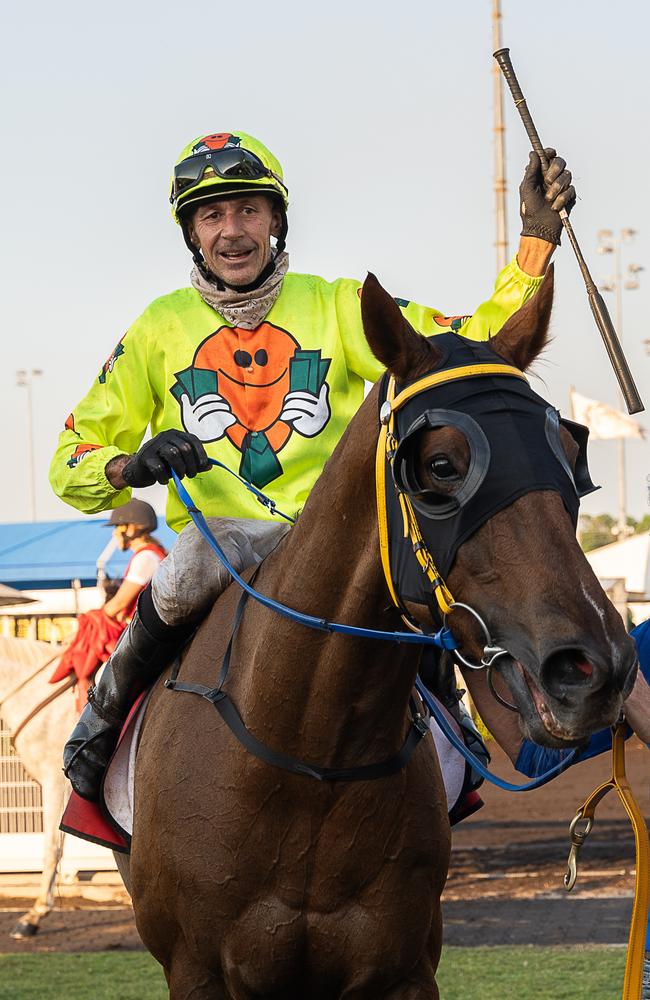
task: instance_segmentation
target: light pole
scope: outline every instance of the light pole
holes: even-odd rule
[[[492,69],[493,77],[493,121],[495,160],[494,186],[496,205],[496,233],[497,273],[506,266],[508,259],[507,210],[506,198],[507,188],[505,164],[505,129],[503,112],[502,75],[497,61],[493,61]],[[492,0],[492,52],[498,51],[502,47],[501,34],[501,16],[500,0]]]
[[[633,239],[637,231],[631,228],[624,228],[617,234],[608,229],[598,231],[599,246],[596,251],[601,254],[613,254],[614,264],[614,275],[601,284],[601,291],[606,292],[615,291],[616,328],[622,343],[622,324],[623,323],[622,294],[624,289],[633,290],[639,288],[638,275],[644,268],[634,263],[628,264],[625,282],[623,278],[621,259],[621,246]],[[619,463],[619,513],[616,531],[619,541],[632,533],[627,524],[626,501],[626,466],[625,439],[621,437],[618,443]],[[619,393],[621,410],[625,403]]]
[[[21,369],[16,371],[17,381],[17,386],[27,388],[27,398],[28,424],[27,428],[28,446],[28,479],[29,499],[30,521],[36,521],[35,486],[34,449],[33,434],[33,410],[32,383],[34,378],[42,376],[43,372],[39,369]]]

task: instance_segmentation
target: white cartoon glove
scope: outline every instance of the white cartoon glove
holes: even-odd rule
[[[329,386],[324,382],[318,397],[307,391],[291,391],[285,397],[280,419],[291,425],[297,432],[306,437],[313,437],[319,433],[327,423],[331,414],[328,401]]]
[[[237,422],[228,402],[220,395],[216,393],[206,393],[198,398],[195,403],[191,404],[188,394],[181,395],[182,420],[185,430],[195,435],[202,441],[216,441],[222,439],[228,427]]]

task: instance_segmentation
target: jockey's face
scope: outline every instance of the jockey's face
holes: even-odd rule
[[[269,262],[271,252],[270,237],[279,235],[282,221],[281,213],[275,209],[270,198],[262,194],[248,194],[241,196],[225,196],[200,205],[196,210],[189,225],[190,239],[201,251],[210,271],[228,285],[243,286],[254,282]]]
[[[136,525],[129,524],[127,525],[119,525],[115,527],[113,534],[115,540],[120,549],[124,551],[129,549],[131,543],[136,536],[138,530]]]

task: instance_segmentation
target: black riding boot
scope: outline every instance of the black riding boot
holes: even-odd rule
[[[143,594],[138,609],[109,659],[97,685],[88,691],[88,702],[64,749],[64,771],[78,795],[92,801],[98,801],[102,778],[116,745],[122,727],[137,696],[161,674],[187,641],[196,626],[168,627],[158,619],[157,638],[143,623],[140,613]],[[149,625],[153,603],[147,593],[148,603],[144,603],[149,612],[146,620]]]

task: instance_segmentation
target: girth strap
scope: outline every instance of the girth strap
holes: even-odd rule
[[[412,754],[422,739],[430,731],[426,721],[420,716],[416,716],[413,720],[406,740],[399,752],[386,760],[371,764],[348,768],[329,768],[311,764],[275,750],[258,740],[247,728],[232,701],[224,692],[210,691],[206,689],[202,696],[212,703],[239,742],[252,754],[266,763],[293,773],[307,776],[320,781],[362,781],[378,779],[398,772],[405,767]],[[177,689],[186,690],[192,686],[177,684]]]
[[[244,591],[238,603],[233,625],[233,629],[223,661],[217,686],[210,688],[200,684],[179,681],[180,659],[176,661],[169,679],[164,684],[169,689],[198,695],[211,703],[242,746],[259,759],[272,766],[323,781],[363,781],[379,779],[396,773],[404,768],[420,742],[430,731],[427,721],[412,708],[412,722],[406,739],[400,750],[390,758],[370,764],[346,768],[321,767],[293,757],[269,747],[256,738],[245,725],[235,705],[222,688],[229,670],[234,639],[241,621],[249,593]]]

